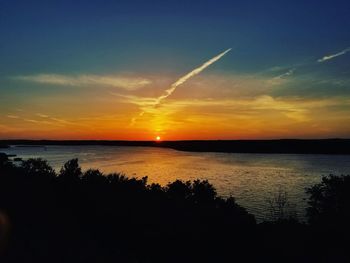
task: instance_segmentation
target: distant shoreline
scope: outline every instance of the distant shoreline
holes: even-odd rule
[[[169,148],[182,151],[199,152],[213,152],[236,153],[254,153],[277,154],[325,154],[350,155],[350,139],[280,139],[278,140],[197,140],[175,141],[163,141],[159,142],[151,141],[131,141],[109,140],[0,140],[0,148],[5,148],[10,145],[29,146],[58,145],[56,146],[86,146],[90,145],[113,146],[129,146],[154,147]]]

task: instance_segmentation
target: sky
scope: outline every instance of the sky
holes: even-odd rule
[[[158,136],[165,140],[212,139],[342,138],[350,138],[350,2],[338,0],[330,1],[267,1],[256,0],[234,1],[223,0],[181,1],[140,1],[84,0],[38,1],[0,0],[0,139],[97,139],[120,140],[152,140]]]

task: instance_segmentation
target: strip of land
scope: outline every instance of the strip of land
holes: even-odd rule
[[[151,141],[128,141],[106,140],[0,140],[0,144],[4,147],[11,145],[15,145],[18,147],[34,146],[57,145],[70,146],[90,145],[119,146],[159,147],[169,148],[183,151],[202,152],[215,152],[238,153],[267,153],[271,154],[275,153],[292,154],[333,154],[346,155],[350,154],[350,139],[282,139],[280,140],[197,140],[175,141],[163,141],[159,142]]]

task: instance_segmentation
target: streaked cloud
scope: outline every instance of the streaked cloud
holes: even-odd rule
[[[281,84],[289,77],[293,75],[296,69],[297,68],[293,68],[270,79],[268,82],[273,85],[277,85]]]
[[[38,113],[36,115],[42,118],[49,118],[49,116],[44,114]]]
[[[292,75],[292,73],[293,75],[296,69],[294,68],[293,68],[291,69],[286,72],[275,77],[273,78],[276,79],[282,79]]]
[[[312,132],[317,135],[333,133],[340,124],[343,130],[348,132],[350,96],[307,98],[300,96],[274,96],[270,94],[251,96],[232,96],[212,98],[187,98],[169,97],[161,109],[153,107],[155,98],[150,95],[146,97],[134,95],[112,94],[107,94],[111,102],[109,110],[91,112],[87,109],[72,116],[69,112],[58,115],[44,111],[30,112],[26,109],[19,119],[8,119],[6,115],[0,116],[0,123],[14,129],[10,136],[35,133],[36,138],[53,138],[61,136],[65,138],[79,138],[79,136],[86,136],[83,138],[100,138],[131,139],[130,134],[136,135],[143,139],[151,139],[157,134],[161,134],[164,138],[173,139],[197,138],[198,133],[194,132],[200,130],[202,138],[247,138],[284,137],[297,136],[302,137]],[[143,110],[143,115],[131,129],[128,125],[136,109]],[[331,131],[323,131],[326,122]],[[318,126],[313,130],[307,130],[312,125]],[[110,101],[103,101],[104,105]]]
[[[350,51],[350,47],[347,48],[337,53],[333,54],[327,55],[317,60],[317,62],[324,62],[328,60],[330,60],[339,56],[340,56],[344,55]]]
[[[50,116],[46,114],[38,113],[34,114],[28,114],[20,116],[18,115],[6,115],[6,117],[17,121],[18,122],[27,122],[35,124],[44,125],[50,125],[62,127],[71,126],[85,126],[84,124],[77,122],[71,121],[64,119]]]
[[[192,99],[169,99],[166,104],[162,105],[162,112],[152,106],[155,99],[151,97],[142,97],[126,95],[112,94],[118,97],[121,102],[134,104],[142,110],[141,115],[147,114],[146,121],[160,119],[165,119],[165,116],[190,115],[192,114],[189,112],[198,110],[198,115],[208,116],[208,114],[214,114],[217,118],[222,113],[227,114],[236,118],[243,118],[247,119],[262,118],[264,119],[274,114],[279,114],[292,121],[297,122],[304,122],[311,121],[313,112],[325,108],[340,107],[350,105],[350,100],[348,97],[318,98],[310,98],[306,99],[302,97],[276,97],[266,94],[253,97],[222,98]],[[133,124],[136,121],[132,120]]]
[[[16,115],[7,115],[8,118],[14,119],[18,119],[20,117]]]
[[[100,86],[115,87],[124,89],[129,90],[135,90],[145,86],[151,84],[151,80],[144,78],[139,77],[123,76],[96,75],[80,75],[74,76],[55,74],[37,74],[39,75],[18,76],[14,78],[18,80],[33,82],[43,84],[55,85],[70,86]]]

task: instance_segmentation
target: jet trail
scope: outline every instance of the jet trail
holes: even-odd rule
[[[160,104],[162,100],[168,97],[175,91],[177,87],[183,84],[188,80],[194,76],[198,74],[208,67],[212,64],[219,60],[221,58],[232,49],[230,48],[225,51],[214,57],[199,67],[193,70],[187,74],[182,77],[172,84],[170,88],[166,90],[164,94],[157,98],[154,106],[156,106]]]
[[[330,55],[322,57],[322,58],[317,60],[317,62],[323,62],[334,58],[345,54],[349,52],[350,51],[350,47],[348,48],[347,48],[335,54]]]
[[[199,67],[193,70],[180,78],[175,82],[171,85],[169,89],[165,90],[164,94],[155,99],[155,103],[154,103],[153,107],[157,107],[162,101],[168,97],[175,91],[177,87],[183,84],[191,78],[200,73],[205,69],[220,59],[232,49],[233,48],[230,48],[225,51],[214,57],[203,64]],[[134,117],[131,121],[131,125],[133,125],[136,121],[137,117]],[[145,112],[146,111],[142,111],[138,116],[139,117],[141,117]]]

